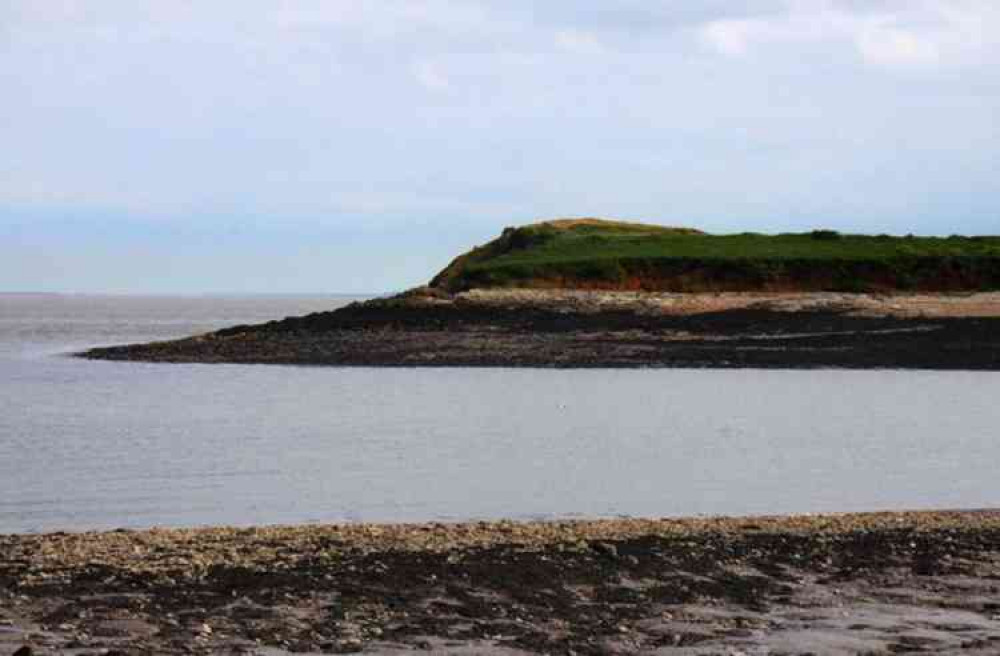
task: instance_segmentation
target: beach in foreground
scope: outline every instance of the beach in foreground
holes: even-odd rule
[[[1000,511],[971,511],[661,520],[632,519],[564,522],[220,528],[0,536],[0,653],[138,654],[143,653],[402,653],[413,650],[462,654],[574,653],[751,654],[897,653],[904,652],[995,654],[1000,648]]]

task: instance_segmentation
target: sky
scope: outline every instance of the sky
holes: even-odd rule
[[[798,231],[822,227],[854,232],[1000,234],[1000,3],[995,0],[382,0],[143,0],[0,0],[0,291],[151,293],[369,293],[399,290],[425,281],[460,251],[489,240],[504,227],[554,217],[599,216],[696,227],[713,232]]]

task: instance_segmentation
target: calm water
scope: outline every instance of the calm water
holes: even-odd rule
[[[601,371],[322,368],[230,365],[168,365],[92,362],[63,357],[66,352],[94,345],[160,339],[334,307],[347,301],[339,298],[237,298],[37,297],[0,295],[0,532],[178,525],[636,515],[648,516],[996,506],[1000,501],[999,375],[993,373],[927,372],[611,370]]]

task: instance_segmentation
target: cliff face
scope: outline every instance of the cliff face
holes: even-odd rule
[[[505,230],[499,237],[458,257],[431,281],[431,287],[450,292],[479,288],[516,287],[562,289],[636,290],[678,292],[765,291],[831,291],[856,292],[927,291],[950,292],[1000,289],[1000,237],[932,238],[844,235],[831,231],[769,236],[756,234],[708,235],[697,230],[589,219],[551,221]]]

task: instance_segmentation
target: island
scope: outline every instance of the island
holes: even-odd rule
[[[329,311],[253,325],[242,325],[179,340],[98,348],[77,354],[91,359],[163,362],[240,363],[359,366],[519,366],[542,367],[898,368],[1000,370],[1000,237],[851,235],[823,229],[805,233],[710,235],[696,229],[585,218],[552,220],[504,230],[500,236],[457,257],[425,286]]]

